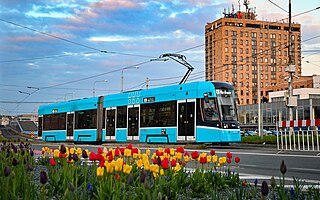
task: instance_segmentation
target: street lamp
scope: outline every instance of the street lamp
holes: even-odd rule
[[[123,68],[121,71],[121,92],[125,91],[124,90],[124,70],[133,69],[139,69],[139,66],[134,66],[136,67],[128,68]]]
[[[94,81],[93,88],[93,97],[95,97],[95,84],[99,82],[109,82],[106,80],[102,80],[100,81]]]

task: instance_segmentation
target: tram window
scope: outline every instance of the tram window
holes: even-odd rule
[[[156,103],[148,104],[144,104],[140,106],[141,112],[140,120],[141,124],[140,123],[141,127],[159,127],[172,126],[176,126],[176,101],[172,101],[168,102]]]
[[[75,129],[95,129],[97,126],[97,110],[95,109],[91,109],[93,110],[76,111],[75,114]]]
[[[127,106],[121,106],[117,107],[117,128],[126,128],[127,126]]]
[[[175,101],[170,101],[172,102],[167,102],[159,103],[159,126],[176,126],[176,110],[177,112],[176,103]]]
[[[140,106],[141,112],[141,127],[153,127],[158,126],[158,122],[155,120],[157,120],[156,113],[156,104],[145,104]]]
[[[44,115],[43,118],[43,130],[66,130],[66,113],[59,113],[61,114],[56,114]]]

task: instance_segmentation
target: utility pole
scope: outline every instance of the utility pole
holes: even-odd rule
[[[258,134],[260,137],[264,137],[262,136],[261,127],[261,84],[260,86],[261,82],[260,78],[261,80],[260,69],[260,65],[257,65],[258,69]]]
[[[294,74],[296,70],[296,69],[293,57],[292,40],[292,34],[291,9],[291,0],[289,0],[289,34],[288,54],[289,58],[288,62],[288,66],[285,71],[289,73],[288,80],[288,94],[286,102],[287,108],[288,106],[289,116],[289,120],[293,120],[293,107],[297,106],[297,98],[293,96],[293,87],[292,85]],[[290,128],[290,133],[293,133],[292,128]]]

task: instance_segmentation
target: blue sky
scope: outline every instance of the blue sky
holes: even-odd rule
[[[179,82],[186,71],[185,67],[173,61],[146,62],[162,54],[178,52],[186,56],[187,60],[195,69],[188,80],[193,81],[204,80],[204,26],[208,23],[222,17],[223,8],[231,8],[232,2],[238,10],[238,0],[172,0],[153,1],[107,0],[103,1],[93,0],[30,0],[26,1],[16,0],[1,0],[0,5],[0,78],[0,114],[12,114],[35,113],[41,102],[53,102],[93,96],[94,85],[96,90],[96,96],[120,92],[121,88],[121,76],[123,68],[125,90],[145,88],[146,77],[150,78],[149,87],[156,87],[167,84]],[[302,44],[303,58],[302,66],[304,75],[320,74],[320,37]],[[302,24],[302,40],[320,35],[320,9],[297,17],[292,20]],[[287,17],[286,13],[267,0],[252,0],[250,7],[256,7],[259,20],[278,20]],[[292,0],[292,11],[293,15],[319,7],[320,2],[312,0]],[[288,11],[287,0],[272,0],[281,7]],[[108,53],[100,53],[101,49]],[[245,9],[242,4],[241,9]]]

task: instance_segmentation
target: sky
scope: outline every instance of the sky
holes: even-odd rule
[[[187,82],[204,80],[205,75],[204,48],[204,28],[207,22],[211,22],[223,17],[223,9],[231,10],[233,3],[236,10],[239,8],[237,0],[166,0],[159,1],[121,0],[0,0],[0,114],[13,115],[36,113],[39,105],[49,103],[89,97],[117,93],[123,90],[132,90],[146,88],[146,80],[149,79],[149,88],[158,87],[179,82],[187,71],[186,67],[172,60],[154,60],[161,55],[167,53],[178,53],[186,56],[186,61],[195,68]],[[302,25],[302,41],[315,37],[315,38],[302,43],[302,74],[307,76],[315,74],[320,75],[320,9],[310,11],[320,6],[320,2],[312,0],[292,0],[292,16],[308,11],[309,12],[292,18],[292,21]],[[255,7],[258,20],[276,21],[288,17],[288,0],[250,0],[250,7]],[[241,4],[241,11],[246,8]]]

